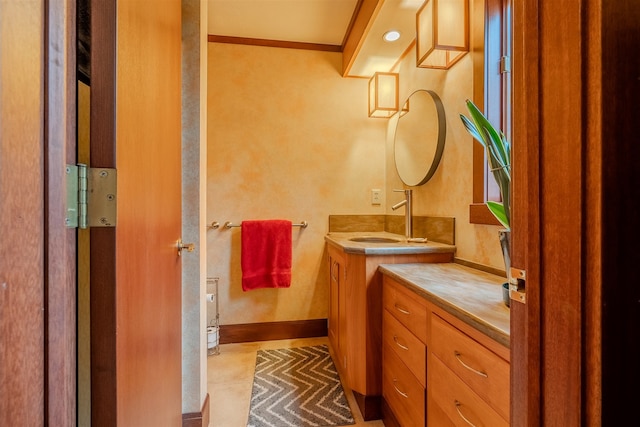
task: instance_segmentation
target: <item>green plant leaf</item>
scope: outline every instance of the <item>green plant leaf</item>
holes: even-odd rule
[[[486,204],[490,211],[496,218],[505,228],[510,229],[510,222],[506,215],[505,209],[503,204],[499,202],[491,201],[487,201]]]
[[[486,147],[493,147],[493,153],[500,163],[504,165],[510,164],[510,147],[508,143],[505,144],[506,138],[502,132],[495,129],[494,127],[472,101],[468,100],[467,99],[466,104],[471,116],[477,130],[482,130],[481,135],[484,139],[483,144]]]
[[[466,105],[470,114],[471,119],[461,114],[461,119],[466,129],[484,148],[486,152],[491,173],[494,177],[500,189],[502,199],[502,203],[489,201],[487,205],[496,218],[507,228],[509,228],[510,220],[510,209],[511,157],[511,147],[506,137],[502,131],[497,131],[484,115],[471,100],[467,100]]]
[[[486,148],[484,141],[476,127],[474,123],[471,121],[465,116],[461,114],[460,113],[460,117],[468,132],[479,142]]]

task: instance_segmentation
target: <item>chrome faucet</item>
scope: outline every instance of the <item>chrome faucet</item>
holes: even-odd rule
[[[405,235],[408,240],[412,239],[412,232],[413,228],[412,223],[412,189],[398,190],[393,189],[394,192],[404,192],[406,199],[392,206],[392,210],[394,211],[403,206],[405,206]]]

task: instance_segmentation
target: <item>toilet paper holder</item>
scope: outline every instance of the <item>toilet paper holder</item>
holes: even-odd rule
[[[218,287],[219,277],[209,277],[207,280],[207,295],[206,293],[207,306],[209,307],[211,303],[215,303],[213,316],[207,328],[207,355],[218,355],[220,352],[220,337],[219,314],[219,308]]]

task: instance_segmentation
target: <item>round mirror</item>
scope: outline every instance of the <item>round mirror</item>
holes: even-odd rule
[[[437,94],[429,90],[417,90],[410,95],[404,105],[408,104],[408,112],[403,115],[397,115],[394,142],[394,159],[397,172],[403,182],[409,186],[418,186],[427,182],[434,174],[439,164],[444,149],[446,132],[445,112],[441,101]]]

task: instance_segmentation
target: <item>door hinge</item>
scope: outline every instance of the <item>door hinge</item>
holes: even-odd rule
[[[502,56],[500,59],[500,73],[511,73],[510,57],[508,56]]]
[[[526,303],[526,288],[525,284],[526,280],[526,274],[525,270],[510,267],[509,284],[509,295],[510,299],[517,301],[524,304]]]
[[[70,228],[107,227],[115,227],[116,223],[117,203],[117,169],[103,168],[89,168],[83,164],[76,165],[66,165],[67,211],[64,224]]]

